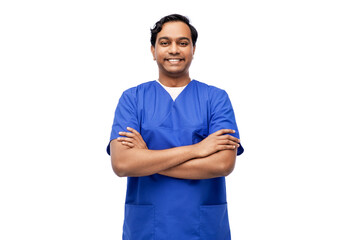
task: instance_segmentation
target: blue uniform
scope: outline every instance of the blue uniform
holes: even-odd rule
[[[140,177],[128,177],[123,234],[123,240],[231,240],[228,218],[225,183],[224,177],[201,180],[191,180],[179,179],[155,174],[150,176]],[[200,142],[210,134],[222,129],[233,129],[237,131],[232,136],[239,137],[232,105],[225,91],[198,81],[192,80],[174,101],[166,90],[156,81],[147,82],[123,92],[116,109],[110,140],[116,139],[121,131],[127,131],[126,127],[134,128],[141,134],[149,149],[158,150],[193,144]],[[240,145],[236,155],[240,155],[244,150]]]

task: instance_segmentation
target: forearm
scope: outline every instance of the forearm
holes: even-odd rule
[[[222,129],[211,134],[199,143],[193,145],[178,147],[162,150],[148,150],[146,144],[143,140],[141,135],[135,129],[127,128],[128,132],[120,132],[119,135],[124,136],[110,142],[111,159],[114,172],[119,176],[128,176],[135,177],[151,175],[157,173],[177,178],[198,179],[215,178],[213,177],[225,176],[231,173],[235,163],[236,153],[236,149],[239,145],[240,140],[228,134],[235,131],[231,129]]]
[[[220,151],[208,156],[208,157],[192,159],[174,167],[165,170],[158,173],[166,176],[185,179],[206,179],[225,176],[229,175],[232,171],[234,169],[237,149],[233,150],[226,150]]]
[[[173,167],[185,162],[191,159],[198,157],[196,153],[193,148],[193,145],[185,146],[162,150],[153,150],[134,148],[129,148],[120,144],[120,143],[116,141],[112,141],[110,146],[111,152],[111,159],[114,172],[119,176],[128,176],[133,177],[146,176],[154,174]]]

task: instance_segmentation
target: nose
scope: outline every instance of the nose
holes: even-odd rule
[[[179,53],[179,49],[176,43],[174,41],[169,47],[169,53],[172,54],[178,54]]]

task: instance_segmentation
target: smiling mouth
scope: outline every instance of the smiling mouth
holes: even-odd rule
[[[185,59],[175,58],[169,58],[165,60],[168,61],[171,63],[179,63],[179,62],[184,60]]]

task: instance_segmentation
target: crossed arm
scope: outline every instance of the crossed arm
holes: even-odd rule
[[[145,176],[157,173],[167,176],[186,179],[205,179],[229,175],[232,171],[235,165],[236,152],[239,145],[240,140],[226,133],[234,133],[234,131],[229,129],[222,129],[210,135],[202,141],[196,144],[192,145],[178,147],[162,150],[149,150],[140,134],[132,128],[128,128],[128,132],[120,132],[119,135],[124,136],[113,140],[110,144],[111,158],[112,166],[115,173],[119,176]]]

